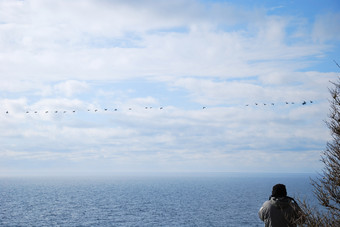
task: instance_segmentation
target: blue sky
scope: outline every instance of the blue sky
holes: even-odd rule
[[[338,1],[220,1],[188,0],[160,1],[78,0],[74,1],[36,0],[9,1],[1,0],[0,5],[0,140],[0,175],[107,175],[125,172],[313,172],[321,169],[320,155],[330,137],[324,122],[327,118],[330,81],[336,81],[340,71],[333,60],[340,62],[340,5]]]

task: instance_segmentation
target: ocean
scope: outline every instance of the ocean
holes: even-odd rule
[[[270,196],[273,185],[279,183],[285,184],[289,195],[296,198],[306,199],[312,203],[316,203],[316,199],[312,194],[313,189],[310,183],[310,177],[316,177],[309,174],[283,174],[198,173],[194,174],[126,175],[120,175],[101,177],[0,177],[0,226],[137,226],[265,226],[258,217],[258,211],[262,204]]]

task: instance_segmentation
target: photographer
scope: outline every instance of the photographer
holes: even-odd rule
[[[293,198],[287,196],[286,186],[282,184],[277,184],[273,186],[272,193],[268,201],[264,202],[258,213],[261,220],[264,221],[266,227],[294,227],[303,221],[302,211],[296,202]]]

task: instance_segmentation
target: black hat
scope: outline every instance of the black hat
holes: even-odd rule
[[[277,184],[273,186],[272,193],[272,197],[276,197],[276,198],[280,197],[284,197],[287,196],[287,193],[285,185],[281,184]]]

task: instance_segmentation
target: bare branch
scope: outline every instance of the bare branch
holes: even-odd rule
[[[314,207],[312,207],[304,200],[301,207],[303,211],[305,220],[304,226],[340,226],[340,77],[337,82],[331,82],[333,88],[329,89],[332,98],[330,101],[330,112],[328,116],[330,118],[326,122],[332,137],[332,141],[327,142],[326,148],[322,154],[321,161],[324,165],[322,172],[316,179],[311,181],[311,183],[314,188],[314,194],[318,200],[321,207],[324,207],[320,211]],[[340,69],[340,65],[334,60],[335,63]]]

